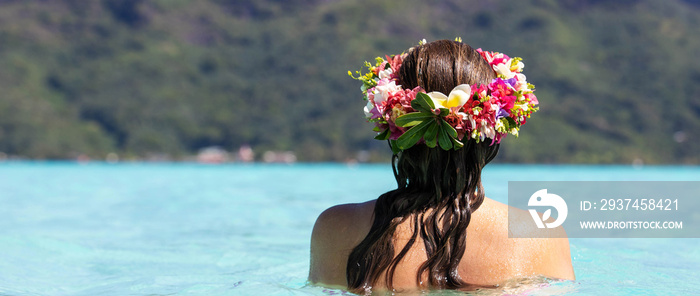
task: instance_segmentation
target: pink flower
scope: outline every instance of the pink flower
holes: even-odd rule
[[[371,114],[371,118],[369,119],[379,119],[383,118],[382,115],[382,114],[377,107],[378,106],[374,106],[369,112]]]
[[[476,50],[491,66],[505,63],[506,61],[510,61],[510,58],[506,55],[501,53],[495,52],[484,51],[480,48]],[[509,63],[508,66],[510,67]]]
[[[514,90],[500,78],[496,78],[490,83],[488,87],[491,92],[491,95],[494,96],[500,97],[511,96],[514,94]]]
[[[411,100],[415,99],[417,92],[421,89],[418,87],[412,90],[406,89],[402,89],[395,92],[390,93],[387,99],[387,103],[388,109],[392,109],[395,105],[400,105],[405,112],[410,113],[415,111],[411,106]],[[391,112],[389,110],[384,112]]]
[[[399,55],[395,55],[392,57],[386,56],[387,60],[387,61],[392,69],[396,72],[399,70],[402,64],[403,60],[407,54],[403,54]]]
[[[533,94],[535,93],[528,93],[524,94],[525,98],[531,102],[531,106],[540,104],[538,102],[538,101],[537,97]]]
[[[507,133],[499,133],[497,132],[493,140],[492,141],[491,145],[495,144],[493,143],[499,144],[503,138],[505,138],[507,135]]]
[[[495,103],[502,109],[507,110],[510,114],[510,110],[513,109],[514,105],[515,105],[516,97],[514,96],[504,96],[506,97],[501,97],[499,98],[495,97],[491,100],[495,99]]]
[[[493,66],[494,65],[504,64],[510,68],[510,59],[507,55],[498,53],[497,54],[493,56],[492,62],[489,63]]]
[[[490,65],[493,60],[493,57],[494,53],[492,52],[484,51],[480,48],[479,48],[476,50]]]
[[[411,102],[416,96],[417,92],[422,92],[422,88],[418,87],[412,89],[401,89],[397,91],[389,93],[385,101],[380,104],[382,105],[381,112],[381,117],[385,119],[391,134],[390,139],[395,140],[404,133],[407,128],[399,127],[395,125],[395,120],[403,114],[417,112],[411,106]]]
[[[383,102],[384,102],[394,93],[402,90],[401,85],[396,85],[395,81],[391,81],[388,79],[381,79],[377,82],[377,86],[373,88],[371,94],[368,90],[368,98],[372,100],[375,105],[379,106]]]
[[[472,85],[472,95],[473,93],[471,100],[466,103],[465,106],[466,109],[467,104],[471,104],[469,103],[474,99],[474,95],[476,95],[477,101],[481,101],[485,99],[488,95],[487,91],[488,89],[487,85],[483,85],[476,86],[478,85]],[[470,108],[471,108],[477,105],[471,105]]]

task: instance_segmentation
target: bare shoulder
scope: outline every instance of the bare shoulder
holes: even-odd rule
[[[528,212],[514,208],[507,205],[487,198],[479,209],[475,211],[468,229],[468,237],[467,244],[465,274],[473,283],[494,284],[510,278],[537,275],[563,279],[574,279],[569,248],[569,243],[563,230],[552,237],[542,238],[528,238],[528,235],[521,235],[525,238],[512,238],[514,232],[528,233],[538,230]]]
[[[371,218],[376,200],[373,200],[362,203],[342,204],[333,206],[323,211],[319,216],[314,226],[314,234],[317,231],[329,230],[328,228],[334,232],[338,231],[337,227],[346,228],[356,225],[347,222],[358,222],[358,219],[367,218]],[[349,229],[355,229],[355,227]]]
[[[345,271],[348,258],[351,251],[366,235],[372,223],[372,217],[375,201],[364,202],[364,203],[336,205],[323,211],[317,219],[313,229],[311,240],[311,255],[309,279],[312,283],[343,287],[347,287]]]
[[[524,259],[529,263],[530,273],[555,278],[571,280],[575,279],[571,258],[569,241],[566,233],[563,227],[545,230],[537,228],[529,212],[517,208],[509,207],[510,222],[511,226],[509,230],[509,234],[513,234],[513,232],[519,232],[517,240],[521,254],[525,255]],[[551,223],[552,218],[546,221]]]

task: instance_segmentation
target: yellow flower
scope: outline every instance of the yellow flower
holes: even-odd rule
[[[431,92],[427,94],[433,102],[436,108],[449,108],[453,112],[457,112],[468,100],[471,95],[471,88],[468,84],[463,84],[456,87],[450,92],[449,96],[445,95],[440,92]]]

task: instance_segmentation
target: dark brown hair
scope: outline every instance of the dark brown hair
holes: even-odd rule
[[[455,289],[467,286],[458,273],[458,268],[466,247],[466,230],[472,214],[483,202],[484,192],[481,182],[481,170],[498,154],[498,143],[490,147],[490,141],[478,143],[465,137],[464,147],[457,150],[442,150],[439,146],[432,149],[421,143],[392,156],[392,165],[398,188],[381,195],[377,200],[374,211],[374,221],[368,234],[362,242],[353,249],[349,257],[346,271],[348,286],[351,290],[365,292],[377,283],[384,271],[386,288],[393,289],[393,276],[397,265],[413,245],[419,234],[424,243],[427,259],[420,267],[417,276],[417,281],[426,287]],[[447,94],[456,86],[462,84],[487,84],[496,76],[486,61],[470,46],[459,42],[441,40],[419,46],[409,51],[399,71],[402,88],[413,88],[419,85],[428,92],[437,91]],[[410,239],[398,254],[394,254],[394,233],[397,226],[411,218],[413,232]],[[423,283],[423,277],[427,275],[427,283]]]

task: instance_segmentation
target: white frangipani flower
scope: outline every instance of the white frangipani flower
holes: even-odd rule
[[[515,77],[516,73],[517,72],[512,72],[508,66],[507,67],[508,62],[506,63],[502,63],[497,65],[493,65],[493,69],[500,75],[502,75],[504,79],[509,79]]]
[[[427,94],[433,102],[436,108],[448,108],[452,110],[452,112],[457,112],[468,100],[471,95],[471,86],[465,84],[461,84],[456,87],[450,92],[449,97],[439,92],[431,92]]]

